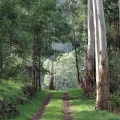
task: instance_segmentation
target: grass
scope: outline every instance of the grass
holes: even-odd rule
[[[49,103],[46,107],[45,112],[44,112],[41,120],[63,120],[64,113],[63,112],[63,100],[62,102],[63,91],[51,91],[43,90],[41,91],[37,91],[36,94],[35,98],[33,98],[28,102],[24,103],[24,105],[17,105],[21,113],[16,117],[9,119],[10,120],[31,120],[33,114],[37,112],[44,99],[48,94],[49,92],[53,92],[54,93]],[[68,91],[70,98],[70,102],[71,106],[70,107],[73,120],[120,120],[120,116],[116,114],[114,114],[104,110],[103,111],[97,110],[94,109],[95,105],[95,100],[93,99],[89,99],[81,94],[83,93],[82,89],[76,89],[74,90],[70,90]],[[11,97],[15,99],[15,98],[17,95],[21,96],[22,94],[21,88],[22,84],[15,83],[11,81],[3,81],[0,85],[0,100],[1,100],[5,97]]]
[[[47,95],[50,92],[45,90],[41,91],[38,90],[36,93],[35,98],[33,98],[29,101],[24,103],[24,105],[17,105],[17,107],[20,111],[20,114],[16,117],[9,119],[10,120],[27,120],[31,119],[32,115],[38,110],[44,99]],[[16,97],[18,96],[22,97],[23,95],[23,93],[21,89],[22,88],[20,87],[24,85],[20,83],[16,83],[13,81],[2,81],[0,84],[0,100],[3,100],[5,98],[12,98],[12,101],[16,101]]]
[[[120,120],[120,116],[109,112],[104,110],[103,111],[97,110],[94,109],[95,105],[95,100],[93,100],[89,99],[82,95],[82,90],[78,89],[74,90],[70,90],[68,91],[69,93],[69,95],[71,99],[70,101],[71,105],[71,111],[73,120]]]
[[[37,91],[36,93],[36,97],[32,99],[28,102],[23,105],[18,105],[18,107],[21,112],[21,114],[16,117],[11,119],[12,120],[31,120],[33,114],[37,112],[45,97],[48,95],[49,91],[44,90],[42,91]]]
[[[22,95],[21,86],[24,84],[20,84],[19,82],[19,84],[9,80],[10,81],[2,81],[0,84],[0,100],[2,100],[7,97],[9,97],[12,98],[10,97],[14,98],[18,95]]]
[[[62,106],[62,100],[63,92],[57,92],[53,91],[54,95],[53,94],[52,98],[49,103],[46,107],[46,109],[43,115],[41,120],[63,120],[63,115],[64,117]]]

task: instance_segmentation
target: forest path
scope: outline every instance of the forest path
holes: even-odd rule
[[[67,92],[53,92],[49,94],[44,100],[38,111],[38,112],[33,115],[32,120],[72,120],[71,116],[70,107],[69,96]]]

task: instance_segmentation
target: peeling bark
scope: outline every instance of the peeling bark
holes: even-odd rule
[[[93,0],[94,30],[95,30],[95,63],[97,64],[95,66],[96,66],[96,86],[99,86],[97,85],[98,84],[98,80],[99,80],[99,32],[98,32],[98,17],[97,17],[97,6],[96,6],[96,0]],[[96,97],[96,100],[98,100],[98,96]],[[98,92],[98,91],[97,92]],[[97,93],[98,94],[98,93]]]
[[[88,0],[88,45],[86,55],[86,68],[85,79],[85,83],[84,92],[86,95],[89,91],[90,93],[90,91],[92,87],[94,76],[94,30],[93,15],[93,9],[92,0]]]
[[[103,0],[98,0],[100,1],[96,1],[97,5],[97,11],[98,23],[99,39],[99,70],[98,68],[99,75],[97,76],[99,76],[96,86],[97,84],[96,89],[97,87],[97,92],[96,107],[97,109],[108,110],[109,105],[108,98],[109,91],[108,89],[109,87],[108,82],[109,84],[108,79],[108,68],[107,53],[107,47],[106,36],[105,21],[104,17],[103,4]]]

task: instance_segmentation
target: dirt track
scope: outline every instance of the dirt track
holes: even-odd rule
[[[66,91],[63,95],[63,106],[64,116],[64,120],[72,120],[70,109],[69,96],[67,92]]]
[[[32,118],[32,120],[40,120],[42,116],[43,112],[44,114],[45,109],[51,98],[53,94],[54,93],[49,93],[49,94],[44,100],[41,106],[40,107],[40,108],[37,113],[34,114]]]

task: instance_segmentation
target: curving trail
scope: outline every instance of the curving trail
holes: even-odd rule
[[[72,120],[70,109],[70,105],[69,98],[70,100],[68,93],[66,92],[64,93],[63,94],[63,106],[64,116],[64,120]]]
[[[32,118],[32,120],[40,120],[42,116],[43,112],[44,114],[45,109],[51,98],[53,94],[54,93],[49,93],[48,95],[44,100],[41,106],[40,107],[40,108],[37,113],[34,114]]]

